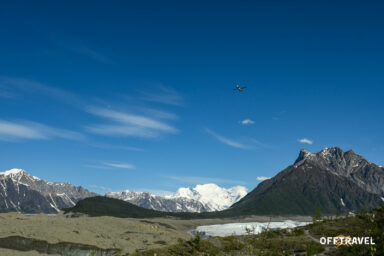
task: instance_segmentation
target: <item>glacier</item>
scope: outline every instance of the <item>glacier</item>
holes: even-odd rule
[[[312,222],[304,222],[289,220],[277,222],[259,222],[239,223],[217,224],[215,225],[199,226],[190,232],[194,234],[198,232],[205,238],[216,236],[225,237],[223,236],[238,235],[246,235],[247,233],[246,229],[251,230],[251,234],[256,234],[260,233],[265,230],[269,229],[270,230],[275,230],[289,228],[293,228],[306,225]]]

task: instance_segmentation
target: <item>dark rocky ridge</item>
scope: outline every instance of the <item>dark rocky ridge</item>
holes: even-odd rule
[[[384,200],[383,195],[384,168],[369,162],[352,151],[343,152],[340,148],[327,148],[317,153],[313,154],[306,150],[302,150],[294,164],[285,169],[274,177],[259,184],[256,188],[240,201],[232,206],[229,211],[241,214],[302,214],[306,215],[315,213],[316,207],[321,207],[323,213],[330,214],[350,212],[354,212],[364,209],[370,209],[382,205]]]

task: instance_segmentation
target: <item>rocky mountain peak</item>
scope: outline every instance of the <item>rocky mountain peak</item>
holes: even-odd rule
[[[0,172],[0,175],[8,176],[12,176],[21,175],[28,174],[22,169],[12,168],[14,169],[7,170],[3,172]]]
[[[0,173],[0,212],[16,211],[30,213],[38,213],[42,212],[49,213],[57,213],[62,208],[74,206],[77,201],[88,197],[97,195],[81,187],[77,187],[67,183],[48,182],[31,175],[24,170],[14,168]]]
[[[301,149],[298,157],[294,163],[295,164],[303,160],[308,158],[308,157],[312,155],[312,153],[306,149]]]
[[[294,164],[294,168],[302,167],[305,169],[311,170],[312,167],[316,167],[322,170],[330,171],[331,173],[349,178],[359,186],[372,193],[384,195],[384,168],[369,162],[364,158],[351,150],[345,152],[341,149],[337,147],[333,147],[329,148],[325,148],[318,152],[312,153],[305,149],[301,150],[297,159]]]
[[[298,157],[294,163],[294,165],[298,166],[308,160],[313,163],[320,164],[324,167],[327,167],[326,165],[330,165],[326,169],[333,167],[337,169],[343,168],[348,169],[355,167],[361,163],[361,162],[366,161],[364,158],[356,154],[351,150],[345,152],[341,149],[337,147],[333,147],[329,148],[323,148],[320,152],[312,153],[305,149],[301,150]]]
[[[281,171],[273,178],[262,182],[250,193],[229,209],[234,212],[248,214],[252,213],[261,215],[264,214],[310,214],[315,211],[316,207],[320,207],[323,212],[335,214],[337,211],[341,212],[358,211],[361,209],[371,209],[383,204],[384,198],[384,168],[368,161],[351,150],[345,152],[341,149],[337,147],[325,148],[318,152],[312,153],[306,149],[301,150],[294,164]]]

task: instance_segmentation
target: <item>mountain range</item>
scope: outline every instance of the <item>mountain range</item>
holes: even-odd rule
[[[80,186],[74,186],[68,183],[58,182],[48,182],[37,177],[29,175],[28,173],[20,169],[12,169],[4,172],[0,172],[0,212],[9,212],[14,211],[26,213],[55,213],[59,212],[61,208],[72,207],[80,200],[89,197],[98,195],[89,191]]]
[[[151,215],[162,216],[167,215],[171,216],[198,217],[227,217],[251,215],[313,215],[318,207],[325,214],[356,212],[364,209],[368,210],[384,204],[384,167],[374,164],[350,150],[345,152],[338,147],[324,149],[316,153],[312,153],[305,149],[301,150],[296,160],[292,164],[272,178],[262,182],[253,190],[247,194],[246,188],[239,186],[226,189],[213,184],[198,185],[193,188],[180,188],[175,194],[161,197],[149,193],[128,191],[107,193],[105,197],[94,197],[98,195],[80,187],[76,187],[68,183],[48,182],[32,176],[20,169],[13,169],[0,174],[0,212],[16,211],[28,213],[57,213],[60,209],[72,207],[72,211],[85,211],[92,216],[92,210],[98,208],[98,214],[107,215],[110,210],[108,206],[108,199],[113,204],[114,212],[120,216],[125,214],[119,211],[124,209],[126,216],[131,216],[130,210],[135,209],[135,216],[140,215],[140,209],[146,208],[145,213]],[[172,214],[176,212],[183,215]]]
[[[69,183],[57,182],[50,182],[31,175],[25,171],[20,169],[12,169],[4,172],[0,172],[0,212],[10,212],[14,211],[26,213],[57,213],[63,208],[68,208],[73,206],[80,200],[90,197],[98,196],[98,194],[89,191],[81,187],[74,186]],[[215,184],[206,184],[204,185],[199,185],[193,188],[181,188],[174,194],[166,196],[157,196],[147,192],[136,192],[127,190],[122,192],[109,192],[105,196],[123,200],[144,208],[149,209],[166,212],[205,212],[216,211],[228,208],[247,194],[247,188],[240,186],[233,187],[228,189],[220,187]]]
[[[345,152],[337,147],[323,149],[316,153],[312,153],[307,150],[301,150],[295,162],[270,179],[263,181],[253,190],[229,208],[221,211],[196,213],[167,213],[154,211],[149,214],[156,216],[174,216],[184,218],[212,218],[235,217],[253,215],[314,215],[319,208],[323,214],[331,214],[357,212],[372,209],[384,204],[384,168],[368,161],[351,150]],[[124,217],[133,217],[133,213],[129,210],[132,204],[118,200],[114,201],[103,198],[89,198],[79,202],[76,206],[65,211],[82,212],[94,216],[106,215]],[[139,215],[140,209],[135,208],[134,215]],[[142,213],[148,214],[147,210]]]
[[[144,208],[168,212],[207,212],[224,210],[228,208],[247,194],[247,188],[240,186],[231,187],[227,189],[214,184],[206,184],[202,185],[198,185],[193,188],[179,188],[175,194],[164,196],[157,196],[147,192],[136,192],[127,190],[122,192],[108,192],[105,196],[123,200]]]

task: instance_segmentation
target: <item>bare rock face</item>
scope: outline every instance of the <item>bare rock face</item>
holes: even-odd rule
[[[74,186],[68,183],[50,182],[45,181],[29,174],[23,170],[19,169],[12,169],[4,172],[0,172],[0,212],[9,212],[14,211],[26,213],[55,213],[59,212],[61,208],[73,207],[79,200],[98,195],[80,187]]]
[[[294,165],[298,167],[309,163],[317,167],[331,172],[334,174],[345,177],[349,179],[364,190],[379,195],[384,195],[384,167],[374,164],[369,162],[361,156],[356,154],[351,150],[344,152],[339,148],[335,147],[333,148],[326,148],[319,152],[315,153],[311,153],[306,150],[301,150],[299,156]]]

